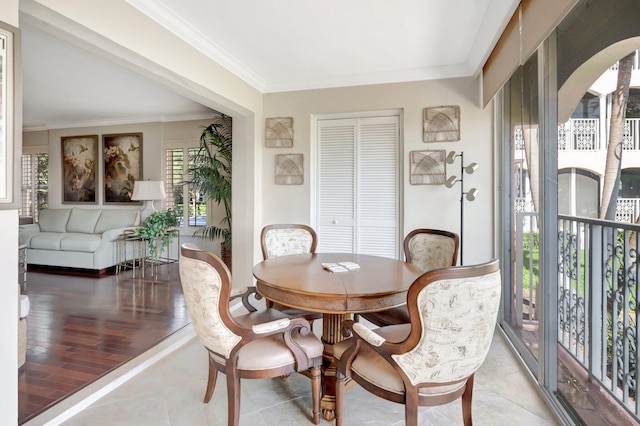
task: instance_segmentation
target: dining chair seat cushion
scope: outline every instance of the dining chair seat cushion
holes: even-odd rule
[[[260,370],[278,368],[293,364],[294,360],[292,352],[286,345],[281,335],[267,337],[252,341],[242,347],[238,352],[238,357],[237,368],[241,370]],[[306,353],[308,358],[322,357],[323,345],[319,339],[311,333],[305,336],[299,335],[293,339],[300,348]],[[213,358],[217,363],[225,364],[225,358],[218,354],[212,353]]]
[[[362,344],[360,351],[352,363],[351,368],[353,373],[363,378],[368,382],[382,389],[399,394],[405,393],[405,387],[400,375],[389,362],[380,355],[365,344]],[[402,324],[382,327],[373,330],[379,335],[389,342],[400,342],[406,339],[411,329],[411,324]],[[467,380],[463,380],[454,384],[432,385],[420,388],[419,394],[423,396],[437,396],[443,394],[449,394],[465,386]],[[334,355],[336,359],[340,359],[351,343],[351,337],[334,345]]]
[[[362,314],[362,317],[369,320],[375,324],[382,325],[390,325],[410,323],[410,319],[408,311],[406,304],[401,306],[377,312],[373,312]]]

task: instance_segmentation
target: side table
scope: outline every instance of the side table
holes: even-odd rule
[[[144,263],[146,255],[146,241],[141,237],[135,234],[133,230],[127,231],[117,237],[116,242],[116,274],[119,274],[123,270],[130,268],[132,269],[132,277],[135,278],[136,274],[136,269],[140,269],[141,276],[144,277]],[[131,257],[127,255],[131,252]]]
[[[175,228],[171,228],[167,230],[165,235],[168,235],[173,232],[177,232],[175,237],[169,237],[167,246],[165,247],[166,252],[165,256],[162,256],[163,252],[158,253],[155,259],[149,256],[146,257],[144,265],[146,266],[148,263],[151,267],[151,276],[158,276],[158,266],[161,264],[165,264],[174,263],[179,260],[171,258],[171,250],[172,240],[177,237],[177,245],[178,249],[177,253],[179,257],[180,243],[180,236],[179,229]],[[166,237],[161,237],[156,240],[159,240]],[[144,277],[144,271],[143,274]]]

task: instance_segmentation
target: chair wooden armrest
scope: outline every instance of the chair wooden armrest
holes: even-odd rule
[[[242,303],[245,308],[250,312],[256,312],[257,308],[251,304],[251,298],[253,297],[254,300],[261,300],[263,296],[259,294],[255,286],[249,286],[247,287],[239,288],[232,291],[229,301],[232,301],[238,298],[241,298]]]

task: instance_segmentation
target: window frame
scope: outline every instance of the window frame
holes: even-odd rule
[[[37,221],[40,209],[37,204],[38,197],[34,194],[32,194],[30,202],[30,211],[32,212],[32,216],[24,216],[23,213],[24,209],[23,192],[24,185],[23,184],[22,158],[27,154],[30,158],[31,164],[33,168],[33,172],[31,178],[31,192],[33,193],[37,188],[37,174],[34,166],[38,165],[36,159],[38,155],[47,155],[49,164],[50,160],[49,147],[45,145],[39,145],[37,146],[23,146],[20,158],[21,173],[20,174],[20,199],[18,207],[20,218],[24,218],[31,217],[35,223]],[[50,182],[50,167],[48,167],[47,174],[47,181]],[[49,195],[49,188],[47,188],[47,198]]]
[[[199,149],[199,141],[195,140],[184,140],[182,141],[173,141],[169,144],[165,144],[162,151],[163,171],[163,179],[165,183],[165,191],[167,194],[167,202],[172,195],[169,187],[168,170],[168,164],[167,151],[172,150],[182,150],[184,158],[186,172],[183,176],[183,181],[189,179],[186,175],[189,170],[189,149]],[[189,209],[183,209],[182,216],[182,223],[179,227],[181,234],[191,234],[210,225],[210,219],[213,206],[211,200],[206,200],[204,203],[206,207],[206,221],[204,225],[195,226],[189,224]],[[188,186],[183,185],[182,191],[183,201],[183,205],[188,204],[189,196]]]

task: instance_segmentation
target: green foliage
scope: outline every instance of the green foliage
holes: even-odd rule
[[[523,249],[528,250],[530,249],[530,245],[533,244],[533,249],[538,251],[539,247],[539,234],[537,233],[525,233],[523,236]]]
[[[230,247],[231,241],[231,218],[232,206],[231,202],[232,190],[231,184],[232,170],[232,122],[230,117],[220,113],[215,119],[213,123],[203,129],[200,139],[200,145],[189,171],[189,179],[188,184],[211,200],[215,201],[218,205],[222,204],[225,210],[225,215],[218,226],[210,225],[196,231],[195,235],[211,239],[222,239],[222,243]]]
[[[523,249],[523,266],[522,264],[523,272],[523,289],[536,288],[539,281],[539,251],[537,247],[530,251],[528,246]],[[531,275],[529,267],[531,264]]]
[[[153,259],[157,259],[158,252],[162,252],[168,245],[171,239],[177,236],[179,231],[175,228],[178,222],[176,214],[171,208],[163,212],[154,212],[146,219],[141,227],[135,229],[135,234],[146,240],[149,247],[150,254]]]

